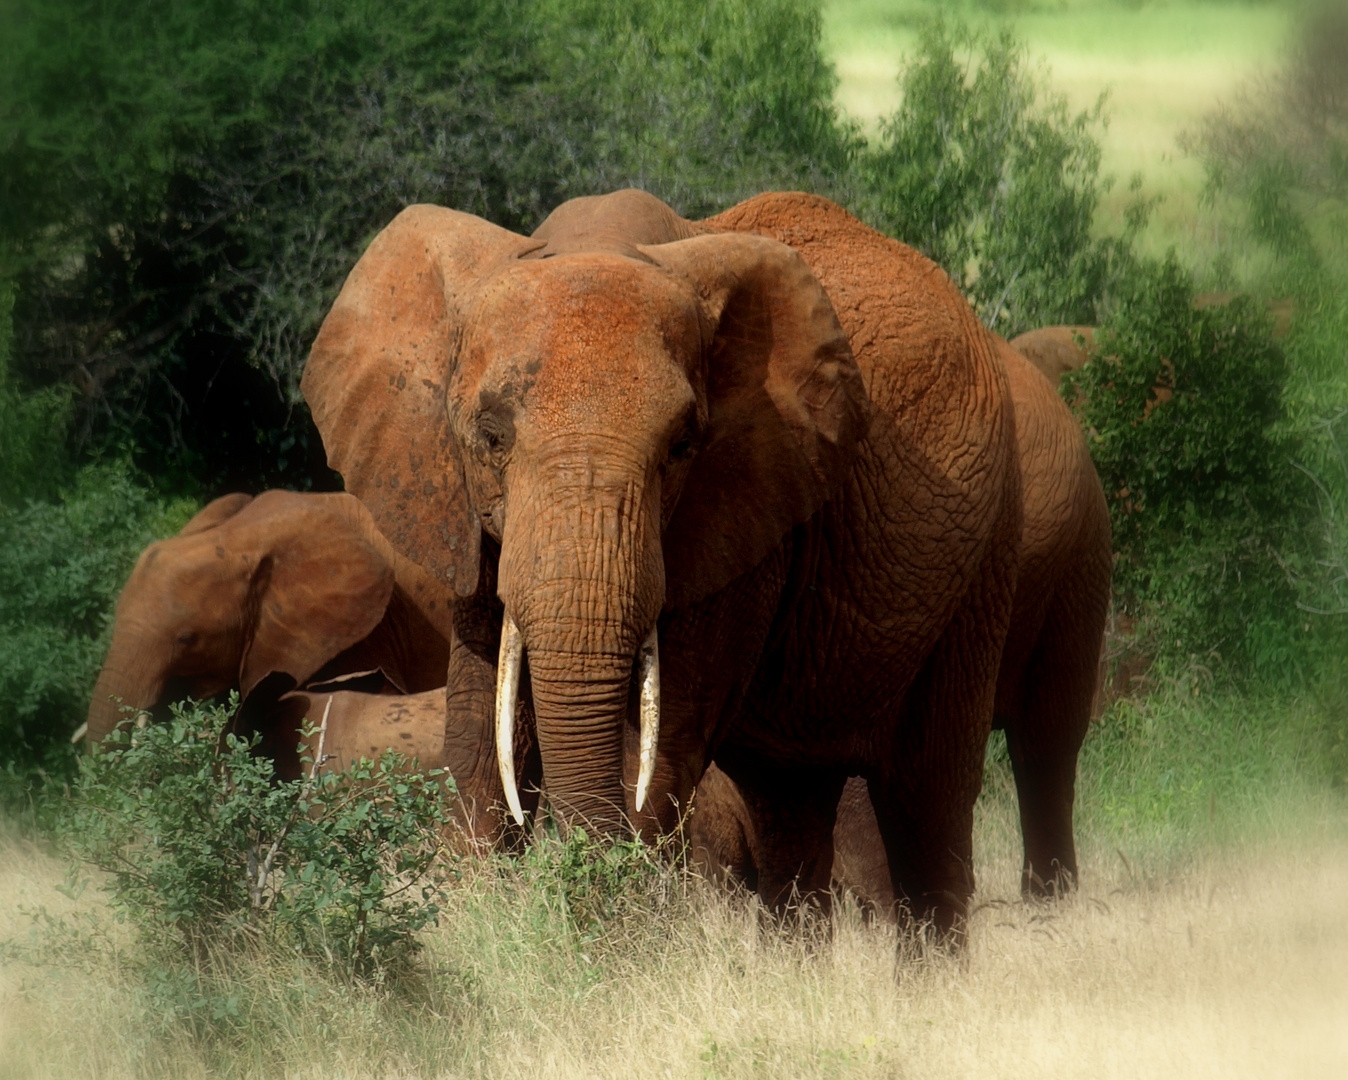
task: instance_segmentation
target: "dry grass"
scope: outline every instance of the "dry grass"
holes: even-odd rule
[[[893,933],[845,911],[829,941],[763,931],[753,903],[672,873],[649,881],[633,909],[604,934],[586,940],[566,930],[536,879],[499,865],[474,872],[462,883],[428,949],[430,974],[398,995],[333,985],[298,960],[274,957],[237,965],[236,982],[259,1022],[210,1047],[154,1020],[134,969],[106,943],[85,969],[11,962],[0,975],[0,1077],[498,1077],[1054,1077],[1337,1077],[1348,1073],[1348,829],[1340,804],[1317,800],[1265,821],[1255,842],[1136,863],[1102,847],[1087,858],[1081,894],[1052,908],[1023,905],[1015,895],[1016,855],[1008,803],[994,791],[978,827],[982,886],[967,958],[896,961]],[[0,937],[23,932],[18,906],[43,904],[53,913],[90,909],[89,891],[77,906],[56,892],[61,866],[36,848],[11,837],[0,846]]]

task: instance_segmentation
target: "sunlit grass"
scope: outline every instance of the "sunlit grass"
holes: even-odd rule
[[[1348,807],[1319,770],[1324,721],[1311,700],[1205,695],[1181,679],[1142,702],[1116,707],[1093,729],[1082,757],[1078,822],[1083,878],[1080,894],[1054,907],[1026,905],[1019,899],[1019,839],[1009,769],[994,743],[976,827],[978,893],[966,959],[896,957],[895,935],[844,907],[827,937],[764,930],[755,902],[652,864],[634,865],[603,929],[577,929],[565,919],[560,864],[550,855],[467,864],[438,929],[428,936],[423,971],[388,986],[351,988],[310,962],[280,951],[221,958],[217,991],[237,1014],[206,1037],[168,1015],[163,1002],[184,1006],[187,998],[150,992],[143,956],[115,923],[83,943],[71,932],[44,937],[47,952],[12,957],[0,971],[0,1077],[369,1077],[823,1077],[1095,1076],[1329,1077],[1348,1065]],[[0,938],[24,935],[31,921],[18,910],[43,904],[53,915],[103,914],[92,886],[75,902],[58,892],[64,869],[52,856],[11,834],[0,842]]]
[[[1129,199],[1128,179],[1142,172],[1144,195],[1163,197],[1150,225],[1139,239],[1139,250],[1156,256],[1174,244],[1187,264],[1202,268],[1223,248],[1225,223],[1199,203],[1203,178],[1199,164],[1181,153],[1175,138],[1249,79],[1272,70],[1281,59],[1292,25],[1292,8],[1284,3],[1189,2],[1125,4],[1110,0],[1065,0],[1059,3],[1013,2],[974,4],[938,4],[921,0],[825,0],[825,44],[841,77],[837,100],[845,112],[871,131],[900,101],[895,77],[902,57],[913,52],[921,19],[939,10],[982,28],[1009,24],[1035,60],[1045,64],[1052,87],[1066,96],[1073,110],[1087,110],[1107,90],[1109,126],[1103,134],[1102,172],[1118,179],[1102,206],[1101,228],[1117,231]]]

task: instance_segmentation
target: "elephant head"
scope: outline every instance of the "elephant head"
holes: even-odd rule
[[[204,698],[237,687],[244,696],[272,672],[301,685],[346,650],[366,641],[387,618],[396,589],[403,609],[426,604],[424,583],[411,578],[407,591],[398,589],[394,567],[400,560],[378,533],[366,510],[350,494],[306,495],[273,490],[256,497],[230,494],[207,505],[177,536],[152,544],[142,553],[117,603],[112,642],[94,693],[87,720],[87,737],[92,744],[101,741],[121,720],[124,707],[142,710],[186,696]],[[448,645],[440,639],[438,677],[442,682]],[[430,633],[419,633],[422,649],[434,649]]]
[[[656,626],[662,611],[694,604],[759,563],[793,525],[807,520],[843,480],[868,421],[869,403],[854,358],[825,291],[799,256],[785,244],[752,235],[702,234],[651,196],[632,191],[564,204],[529,238],[469,215],[431,206],[409,207],[379,234],[351,272],[315,343],[301,384],[334,465],[396,547],[468,596],[477,586],[480,554],[498,558],[497,593],[505,608],[497,691],[498,746],[510,747],[521,653],[527,654],[545,786],[563,815],[616,829],[628,800],[622,783],[624,731],[634,704],[640,717],[642,756],[634,803],[639,810],[651,773],[659,713]],[[509,753],[500,755],[507,797],[518,808]]]

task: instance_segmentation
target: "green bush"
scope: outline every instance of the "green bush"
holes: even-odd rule
[[[0,277],[0,505],[18,505],[26,499],[49,497],[66,471],[66,440],[71,402],[68,388],[59,385],[33,394],[24,394],[15,386],[11,374],[14,286]]]
[[[349,977],[368,978],[408,960],[417,947],[416,933],[435,922],[440,907],[442,875],[434,871],[440,849],[436,830],[447,822],[447,798],[454,793],[453,781],[440,771],[410,772],[407,757],[391,752],[341,773],[312,768],[307,778],[278,783],[269,760],[254,755],[253,745],[227,732],[236,701],[228,707],[175,707],[170,722],[117,733],[96,753],[81,760],[70,811],[59,832],[60,842],[73,856],[111,875],[107,887],[114,908],[158,954],[198,965],[218,950],[249,945],[262,937],[284,943],[311,957],[328,960]]]
[[[1263,306],[1248,297],[1201,310],[1192,307],[1193,283],[1172,256],[1159,265],[1139,267],[1116,298],[1095,339],[1096,360],[1063,380],[1063,394],[1078,406],[1110,507],[1116,556],[1115,596],[1127,612],[1148,617],[1156,649],[1164,656],[1274,674],[1297,666],[1305,627],[1287,564],[1302,559],[1311,548],[1314,512],[1309,483],[1296,464],[1304,441],[1283,408],[1288,361],[1270,336],[1271,322]]]
[[[11,805],[23,796],[41,772],[64,777],[74,765],[69,736],[84,719],[96,677],[109,643],[114,602],[140,551],[150,542],[178,531],[197,507],[191,500],[166,500],[149,488],[124,461],[87,465],[75,473],[56,502],[30,501],[23,505],[0,504],[0,803]]]
[[[1007,337],[1037,326],[1061,323],[1094,324],[1099,302],[1129,252],[1130,236],[1115,240],[1092,238],[1092,221],[1106,184],[1099,178],[1100,148],[1095,132],[1102,127],[1103,100],[1089,111],[1071,115],[1063,97],[1052,94],[1028,64],[1024,49],[1006,29],[992,39],[937,20],[924,27],[916,55],[908,59],[899,76],[903,99],[897,111],[883,121],[881,140],[860,159],[863,213],[874,226],[928,254],[959,284],[985,324]],[[1131,231],[1144,225],[1147,205],[1138,203],[1130,214]]]

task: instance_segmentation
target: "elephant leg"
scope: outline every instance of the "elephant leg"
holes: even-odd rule
[[[869,918],[877,914],[884,919],[892,918],[894,909],[894,895],[886,852],[866,781],[858,776],[848,779],[839,802],[833,838],[835,852],[833,874],[835,891],[853,896]]]
[[[661,721],[653,782],[644,809],[638,813],[629,801],[628,813],[635,827],[647,836],[674,834],[682,825],[694,787],[701,781],[723,734],[739,714],[769,637],[789,563],[789,545],[785,544],[727,589],[662,617],[659,630],[661,677]],[[639,725],[632,709],[625,737],[624,781],[629,794],[635,791]]]
[[[1077,758],[1087,730],[1098,673],[1099,630],[1092,635],[1070,608],[1076,597],[1066,593],[1050,608],[1036,648],[1024,673],[1020,708],[1006,720],[1006,735],[1017,791],[1024,845],[1023,892],[1029,897],[1051,897],[1072,889],[1078,876],[1072,819]]]
[[[958,948],[963,942],[968,904],[974,889],[972,858],[973,811],[982,783],[983,758],[992,720],[1002,636],[1006,623],[1009,594],[975,589],[933,650],[907,696],[888,767],[867,777],[872,801],[887,853],[898,921]]]
[[[833,831],[838,801],[846,778],[844,771],[781,766],[735,754],[718,755],[717,764],[738,787],[742,803],[743,836],[748,846],[748,865],[756,876],[757,894],[768,909],[779,916],[806,905],[828,915],[832,901]]]
[[[739,884],[756,893],[758,885],[758,873],[753,861],[748,814],[739,789],[714,763],[707,769],[697,787],[694,809],[688,821],[687,844],[689,861],[703,876],[723,884]]]

